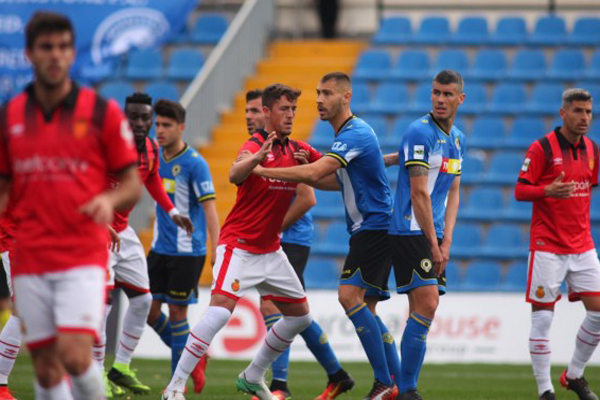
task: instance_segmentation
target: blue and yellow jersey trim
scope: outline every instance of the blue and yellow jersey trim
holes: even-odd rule
[[[407,160],[404,165],[407,167],[412,166],[422,166],[427,168],[428,169],[430,168],[429,164],[427,162],[414,160]]]
[[[208,194],[207,194],[198,198],[198,202],[200,203],[205,201],[208,200],[212,199],[216,199],[216,194],[212,193]]]
[[[337,160],[341,163],[343,167],[347,167],[348,166],[348,162],[341,156],[337,154],[332,152],[329,152],[324,155],[332,157]]]

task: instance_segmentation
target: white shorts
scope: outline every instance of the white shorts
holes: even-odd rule
[[[292,303],[298,303],[306,301],[306,297],[299,279],[287,257],[281,248],[274,252],[263,254],[255,254],[232,246],[220,245],[217,247],[216,260],[213,270],[213,283],[211,288],[213,294],[221,294],[236,300],[242,297],[251,289],[256,287],[263,299]]]
[[[550,306],[557,302],[561,297],[561,285],[566,279],[569,301],[576,301],[585,296],[600,296],[600,264],[596,250],[593,249],[579,254],[556,254],[539,251],[531,251],[529,257],[528,280],[528,290],[526,296],[526,301],[535,305]]]
[[[13,279],[17,311],[21,321],[25,341],[30,349],[34,349],[46,346],[54,341],[58,332],[87,333],[96,336],[101,324],[104,307],[106,291],[106,271],[104,266],[82,266],[65,271],[35,275],[18,275]]]
[[[6,274],[8,287],[11,298],[13,297],[13,292],[11,276],[11,274],[9,252],[4,252],[0,253],[2,264]]]
[[[108,288],[121,287],[131,289],[137,292],[145,293],[149,292],[149,280],[147,263],[144,248],[132,227],[128,226],[126,229],[119,233],[121,240],[120,252],[115,252],[111,251],[109,257],[109,267]]]

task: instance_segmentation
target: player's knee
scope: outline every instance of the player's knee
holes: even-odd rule
[[[62,363],[69,374],[77,376],[83,374],[89,367],[91,361],[90,352],[80,346],[76,346],[71,348],[65,346],[59,349],[59,357]]]
[[[339,302],[345,310],[348,310],[357,305],[362,304],[363,300],[360,296],[353,293],[343,292],[345,291],[340,291],[338,294],[338,300]]]
[[[284,316],[283,319],[285,323],[291,325],[295,331],[299,333],[304,331],[310,326],[312,322],[312,318],[310,314],[307,314],[299,316]]]
[[[43,387],[47,388],[52,387],[59,383],[62,378],[62,369],[57,355],[48,349],[44,349],[40,350],[33,351],[33,361],[36,377],[39,384]]]
[[[429,318],[434,318],[437,309],[439,304],[439,296],[422,296],[419,301],[415,302],[415,307],[414,311],[423,316]]]
[[[161,305],[157,306],[151,305],[150,312],[148,313],[147,322],[150,325],[154,325],[159,319],[162,313],[160,306]]]
[[[260,306],[261,315],[266,316],[280,313],[279,309],[274,305],[272,301],[266,300],[262,300]]]
[[[130,303],[129,307],[137,314],[147,316],[150,312],[152,301],[152,295],[149,293],[144,293],[134,297],[129,298]]]

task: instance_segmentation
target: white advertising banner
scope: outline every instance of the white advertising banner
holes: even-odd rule
[[[440,305],[428,337],[427,362],[442,363],[529,363],[528,339],[530,324],[530,305],[525,303],[523,294],[485,293],[450,293],[441,298]],[[265,331],[263,320],[259,310],[259,296],[255,295],[241,299],[229,323],[215,338],[210,349],[211,356],[216,358],[239,359],[250,359],[261,344]],[[311,291],[308,295],[312,315],[326,333],[338,358],[343,361],[366,361],[366,357],[352,325],[337,300],[337,293],[332,291]],[[568,364],[574,348],[575,336],[586,313],[581,303],[570,303],[564,299],[557,304],[551,334],[552,357],[553,363]],[[378,304],[378,312],[399,345],[408,314],[408,304],[406,296],[393,295],[392,299]],[[150,358],[170,358],[170,352],[151,328],[147,327],[136,351],[136,356]],[[209,300],[209,290],[200,290],[200,304],[189,307],[190,326],[194,326],[206,308]],[[293,344],[291,356],[292,360],[314,360],[300,336]],[[596,352],[590,363],[600,365],[600,352]]]

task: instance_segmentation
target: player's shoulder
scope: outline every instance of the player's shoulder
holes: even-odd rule
[[[185,153],[184,152],[184,157],[186,162],[192,165],[205,165],[207,164],[205,159],[204,158],[197,150],[192,147],[188,145],[188,146]]]
[[[430,115],[426,115],[416,119],[410,123],[403,137],[406,139],[423,138],[432,138],[436,136],[436,133],[434,123]]]
[[[598,143],[587,135],[586,135],[582,137],[586,146],[591,146],[594,150],[598,151]]]

